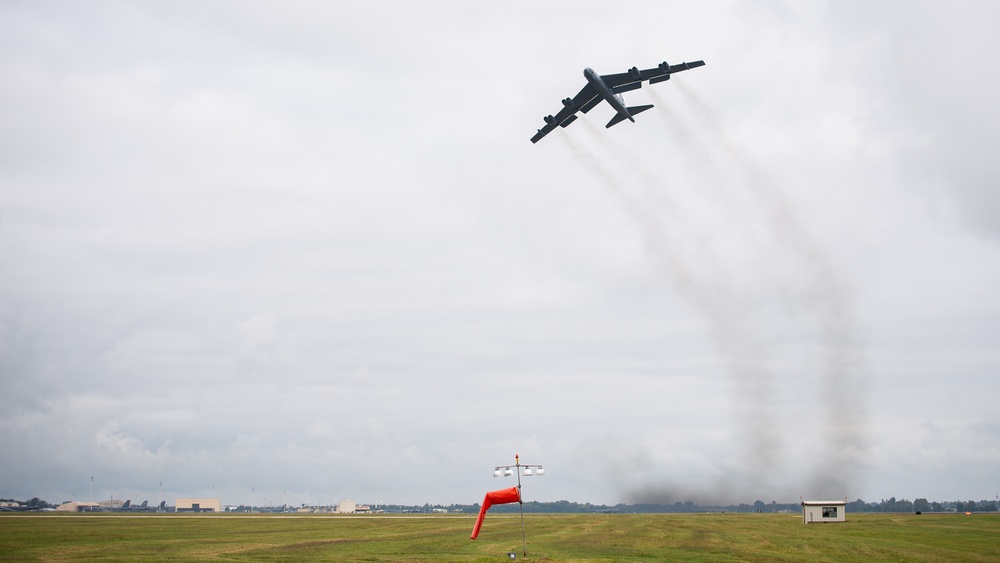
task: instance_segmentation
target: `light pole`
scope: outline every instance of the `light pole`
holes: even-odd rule
[[[523,497],[521,494],[522,487],[521,482],[522,467],[525,478],[535,475],[544,476],[544,470],[541,465],[531,464],[521,464],[519,461],[519,455],[515,453],[515,465],[496,466],[493,473],[494,477],[509,476],[516,473],[518,483],[517,485],[519,502],[518,500],[522,530],[522,537],[523,557],[527,558],[526,549],[526,542],[523,512]]]

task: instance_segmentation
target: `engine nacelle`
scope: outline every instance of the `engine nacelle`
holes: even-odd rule
[[[641,74],[638,68],[637,67],[633,67],[628,71],[631,76],[636,79],[640,79],[641,78]]]
[[[553,115],[549,115],[544,117],[544,121],[548,124],[551,125],[556,125],[558,124],[556,120]]]
[[[669,72],[670,70],[670,65],[665,61],[658,65],[658,68],[663,71]]]
[[[572,98],[566,98],[562,100],[563,105],[568,108],[575,108],[575,104]]]

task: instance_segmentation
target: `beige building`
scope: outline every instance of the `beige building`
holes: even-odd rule
[[[372,508],[368,505],[364,505],[358,504],[354,501],[350,500],[344,500],[337,504],[335,512],[338,513],[350,514],[365,513],[370,513]]]
[[[98,503],[84,502],[74,502],[67,502],[60,505],[56,508],[57,511],[80,512],[95,510],[95,511],[100,509],[100,505]]]
[[[803,513],[803,523],[846,522],[846,501],[802,501]]]
[[[219,512],[222,510],[219,498],[177,498],[175,512]]]
[[[112,498],[112,499],[101,501],[98,503],[101,509],[108,511],[109,510],[114,510],[121,509],[124,505],[126,499],[116,499]]]

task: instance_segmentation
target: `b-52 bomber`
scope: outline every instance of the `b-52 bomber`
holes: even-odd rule
[[[635,122],[634,115],[654,107],[650,105],[626,107],[621,93],[641,88],[644,81],[654,84],[669,80],[671,74],[705,65],[703,60],[672,65],[662,61],[656,68],[641,70],[634,66],[625,73],[604,75],[598,75],[592,68],[586,68],[583,73],[588,82],[575,97],[562,99],[563,108],[554,116],[550,114],[544,118],[546,125],[531,138],[531,143],[536,143],[557,127],[566,127],[578,118],[577,111],[587,113],[603,100],[607,101],[618,113],[606,124],[606,129],[626,119]]]

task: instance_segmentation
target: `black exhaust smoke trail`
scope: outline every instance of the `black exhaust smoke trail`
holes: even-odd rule
[[[767,476],[779,458],[780,440],[767,405],[770,396],[770,371],[766,364],[766,348],[754,335],[752,328],[747,322],[751,313],[745,301],[738,298],[706,237],[711,236],[685,215],[666,182],[649,171],[639,161],[608,138],[607,134],[586,120],[581,120],[589,134],[599,145],[600,155],[586,151],[567,135],[563,135],[578,158],[608,185],[638,229],[648,253],[655,263],[671,277],[680,291],[687,295],[707,320],[713,338],[741,385],[738,394],[743,400],[738,404],[742,450],[737,473],[740,488],[758,491],[767,487]],[[679,487],[660,484],[629,493],[633,502],[668,501],[664,496],[669,491],[687,490],[687,498],[716,499],[720,501],[733,483],[718,482],[695,491],[691,486]]]
[[[639,231],[647,251],[657,262],[657,266],[665,268],[674,278],[676,283],[690,293],[705,287],[697,273],[696,256],[704,254],[706,242],[701,238],[666,190],[655,189],[660,181],[624,150],[605,137],[604,133],[588,120],[580,120],[591,138],[599,144],[599,153],[587,152],[568,135],[564,135],[576,155],[609,187]],[[686,244],[671,244],[670,241],[686,241]],[[606,166],[605,161],[618,165],[613,168]],[[710,263],[712,258],[706,257],[701,262]]]
[[[847,492],[846,487],[860,477],[860,450],[864,447],[865,427],[864,383],[862,377],[859,350],[860,339],[855,319],[853,297],[847,283],[797,221],[785,194],[751,159],[747,152],[734,144],[724,132],[711,108],[680,80],[677,89],[706,125],[713,141],[722,148],[728,160],[735,164],[745,181],[739,184],[753,194],[763,213],[770,240],[780,251],[779,256],[790,268],[790,279],[775,281],[784,286],[783,299],[792,306],[801,304],[815,316],[822,357],[820,375],[821,396],[815,400],[825,406],[824,442],[827,453],[840,461],[837,465],[822,464],[814,470],[808,486],[811,493],[837,499]],[[703,145],[691,143],[690,147],[699,148]]]
[[[799,333],[803,320],[816,322],[819,341],[822,395],[815,400],[825,407],[824,451],[842,463],[819,465],[802,485],[805,493],[839,499],[857,478],[860,465],[858,455],[864,432],[864,406],[852,298],[845,282],[797,222],[783,191],[724,134],[710,108],[681,83],[678,88],[701,122],[697,130],[687,127],[671,106],[650,89],[665,124],[676,137],[698,171],[697,192],[712,200],[717,213],[722,213],[727,230],[740,247],[750,245],[756,268],[779,300],[778,308],[806,311],[807,319],[795,318],[792,329]],[[681,500],[724,503],[730,494],[782,497],[794,493],[787,482],[775,483],[769,476],[785,454],[776,414],[781,404],[773,394],[776,350],[757,331],[768,311],[740,293],[740,283],[730,279],[728,269],[738,268],[707,240],[714,236],[684,210],[692,186],[664,181],[663,172],[652,173],[629,151],[623,150],[601,129],[582,118],[583,128],[599,146],[597,153],[586,149],[562,133],[575,156],[610,188],[640,232],[648,253],[704,315],[721,354],[726,358],[736,387],[736,409],[742,448],[735,468],[727,468],[730,478],[725,482],[679,485],[662,481],[631,491],[629,502],[670,502]],[[719,146],[725,156],[721,161],[710,148]],[[727,169],[738,176],[735,181],[722,175]],[[707,131],[711,142],[707,144],[697,134]]]
[[[727,270],[732,261],[720,256],[714,260],[720,263],[716,267],[704,270],[702,283],[718,288],[700,306],[710,323],[714,342],[727,363],[736,388],[734,394],[739,449],[737,467],[730,470],[730,475],[738,475],[738,483],[714,483],[710,489],[723,493],[738,488],[745,495],[763,495],[775,485],[768,476],[782,460],[784,447],[775,414],[778,409],[774,383],[773,351],[757,328],[762,321],[752,297],[741,294],[740,287]],[[741,231],[728,237],[744,246],[760,236],[754,224],[746,220],[746,204],[739,195],[731,193],[708,152],[690,149],[699,144],[695,131],[685,125],[669,103],[660,96],[657,89],[648,89],[664,124],[676,134],[687,162],[691,162],[697,170],[696,183],[684,185],[682,189],[708,200],[719,215],[717,220],[728,232]],[[713,227],[701,225],[701,229],[711,231]],[[767,254],[755,253],[758,260]],[[662,183],[661,189],[673,188]],[[717,494],[708,496],[722,500]]]
[[[648,91],[656,106],[657,114],[664,126],[678,138],[680,148],[686,155],[686,160],[694,165],[698,171],[698,179],[697,188],[711,197],[712,203],[725,217],[728,229],[739,229],[747,242],[765,243],[759,239],[768,234],[760,231],[750,219],[747,208],[757,207],[757,202],[747,196],[744,189],[736,187],[723,176],[722,168],[692,128],[686,125],[672,103],[664,98],[661,91],[652,87]],[[763,253],[760,257],[767,258],[767,254]]]
[[[663,238],[658,231],[657,225],[648,218],[639,198],[632,192],[624,179],[625,175],[614,170],[605,164],[607,159],[587,150],[573,139],[570,135],[563,133],[558,136],[563,139],[577,158],[596,176],[609,187],[612,195],[616,197],[633,223],[637,225],[647,250],[663,262],[658,265],[666,268],[675,275],[677,283],[684,287],[694,286],[693,276],[678,257],[671,253],[653,250],[662,243]],[[613,149],[607,150],[621,165],[622,155]],[[593,132],[593,125],[584,120],[579,120],[587,124],[586,128]]]

